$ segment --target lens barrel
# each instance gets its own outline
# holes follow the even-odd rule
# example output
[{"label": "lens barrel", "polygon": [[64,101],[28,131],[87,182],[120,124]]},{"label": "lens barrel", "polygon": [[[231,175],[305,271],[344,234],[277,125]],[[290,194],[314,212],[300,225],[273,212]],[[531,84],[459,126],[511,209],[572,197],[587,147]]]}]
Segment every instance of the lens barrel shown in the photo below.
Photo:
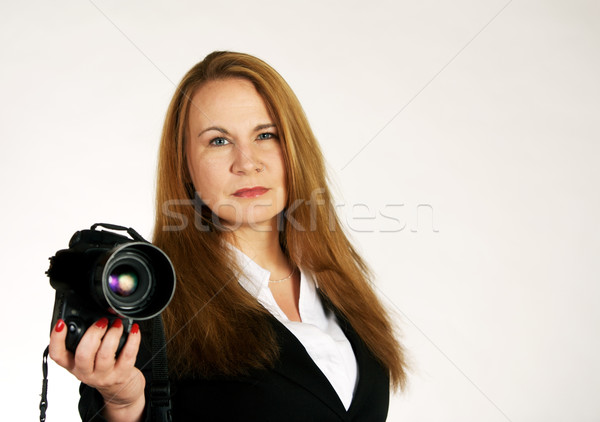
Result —
[{"label": "lens barrel", "polygon": [[170,301],[174,293],[175,283],[175,275],[173,267],[167,255],[161,250],[150,243],[138,242],[130,242],[119,246],[109,252],[101,259],[96,271],[98,275],[94,281],[97,292],[101,291],[102,297],[110,307],[119,315],[139,320],[149,319],[161,313]]}]

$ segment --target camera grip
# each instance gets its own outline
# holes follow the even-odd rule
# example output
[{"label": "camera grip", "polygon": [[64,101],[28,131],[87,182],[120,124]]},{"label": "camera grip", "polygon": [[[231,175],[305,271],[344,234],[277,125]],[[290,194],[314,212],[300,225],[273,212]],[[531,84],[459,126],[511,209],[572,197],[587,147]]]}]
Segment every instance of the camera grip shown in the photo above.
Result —
[{"label": "camera grip", "polygon": [[[56,322],[60,319],[64,321],[67,328],[67,333],[65,343],[66,348],[74,354],[81,339],[89,327],[102,317],[108,318],[110,327],[119,316],[111,315],[107,312],[99,312],[91,311],[81,303],[78,296],[71,293],[56,292],[55,303],[52,320],[51,329],[55,326]],[[126,341],[130,330],[133,324],[132,320],[128,318],[121,318],[123,325],[123,332],[119,342],[116,354],[118,356]]]}]

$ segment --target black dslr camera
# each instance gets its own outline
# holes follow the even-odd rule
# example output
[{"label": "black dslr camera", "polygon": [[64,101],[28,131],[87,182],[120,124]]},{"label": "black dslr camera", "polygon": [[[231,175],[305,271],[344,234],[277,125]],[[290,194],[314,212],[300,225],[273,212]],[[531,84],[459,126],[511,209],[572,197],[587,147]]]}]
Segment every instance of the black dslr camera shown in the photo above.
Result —
[{"label": "black dslr camera", "polygon": [[[120,340],[118,351],[120,351],[126,340],[134,320],[145,320],[155,317],[165,309],[174,294],[176,281],[174,269],[170,260],[164,252],[144,239],[132,229],[109,224],[94,224],[90,229],[76,232],[70,240],[68,249],[59,250],[50,260],[50,267],[46,273],[50,279],[50,284],[56,291],[51,330],[59,319],[64,320],[68,330],[66,340],[67,349],[74,352],[86,329],[101,317],[107,317],[110,323],[117,318],[123,318],[124,333]],[[131,238],[111,232],[96,230],[99,226],[112,230],[126,231]]]}]

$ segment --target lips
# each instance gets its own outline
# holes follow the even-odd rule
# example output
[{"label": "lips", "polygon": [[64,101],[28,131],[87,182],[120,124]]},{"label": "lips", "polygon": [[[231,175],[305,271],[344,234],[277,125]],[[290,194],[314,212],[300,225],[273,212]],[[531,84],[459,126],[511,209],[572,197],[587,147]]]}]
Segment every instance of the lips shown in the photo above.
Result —
[{"label": "lips", "polygon": [[258,197],[262,195],[268,191],[270,189],[260,186],[256,186],[258,187],[244,188],[240,189],[233,193],[233,197],[234,196],[241,198],[253,198]]}]

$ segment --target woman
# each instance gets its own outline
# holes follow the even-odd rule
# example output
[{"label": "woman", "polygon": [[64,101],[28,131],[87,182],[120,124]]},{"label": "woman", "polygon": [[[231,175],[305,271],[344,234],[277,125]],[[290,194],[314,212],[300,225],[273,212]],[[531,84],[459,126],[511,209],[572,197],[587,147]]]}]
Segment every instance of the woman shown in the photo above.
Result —
[{"label": "woman", "polygon": [[[174,420],[267,420],[282,421],[385,420],[390,389],[405,385],[405,366],[402,350],[394,336],[389,317],[372,290],[367,267],[341,230],[327,184],[322,154],[296,97],[281,76],[263,61],[245,54],[216,51],[192,68],[181,81],[168,110],[160,147],[154,243],[169,255],[176,269],[178,281],[175,297],[164,313]],[[64,349],[65,334],[60,320],[51,335],[51,357],[83,381],[80,409],[85,420],[101,412],[108,421],[139,420],[148,417],[147,380],[151,374],[143,373],[134,365],[142,337],[147,340],[147,331],[135,326],[117,360],[114,355],[122,328],[118,322],[109,328],[102,319],[87,331],[74,356]],[[149,354],[143,343],[138,358]]]}]

